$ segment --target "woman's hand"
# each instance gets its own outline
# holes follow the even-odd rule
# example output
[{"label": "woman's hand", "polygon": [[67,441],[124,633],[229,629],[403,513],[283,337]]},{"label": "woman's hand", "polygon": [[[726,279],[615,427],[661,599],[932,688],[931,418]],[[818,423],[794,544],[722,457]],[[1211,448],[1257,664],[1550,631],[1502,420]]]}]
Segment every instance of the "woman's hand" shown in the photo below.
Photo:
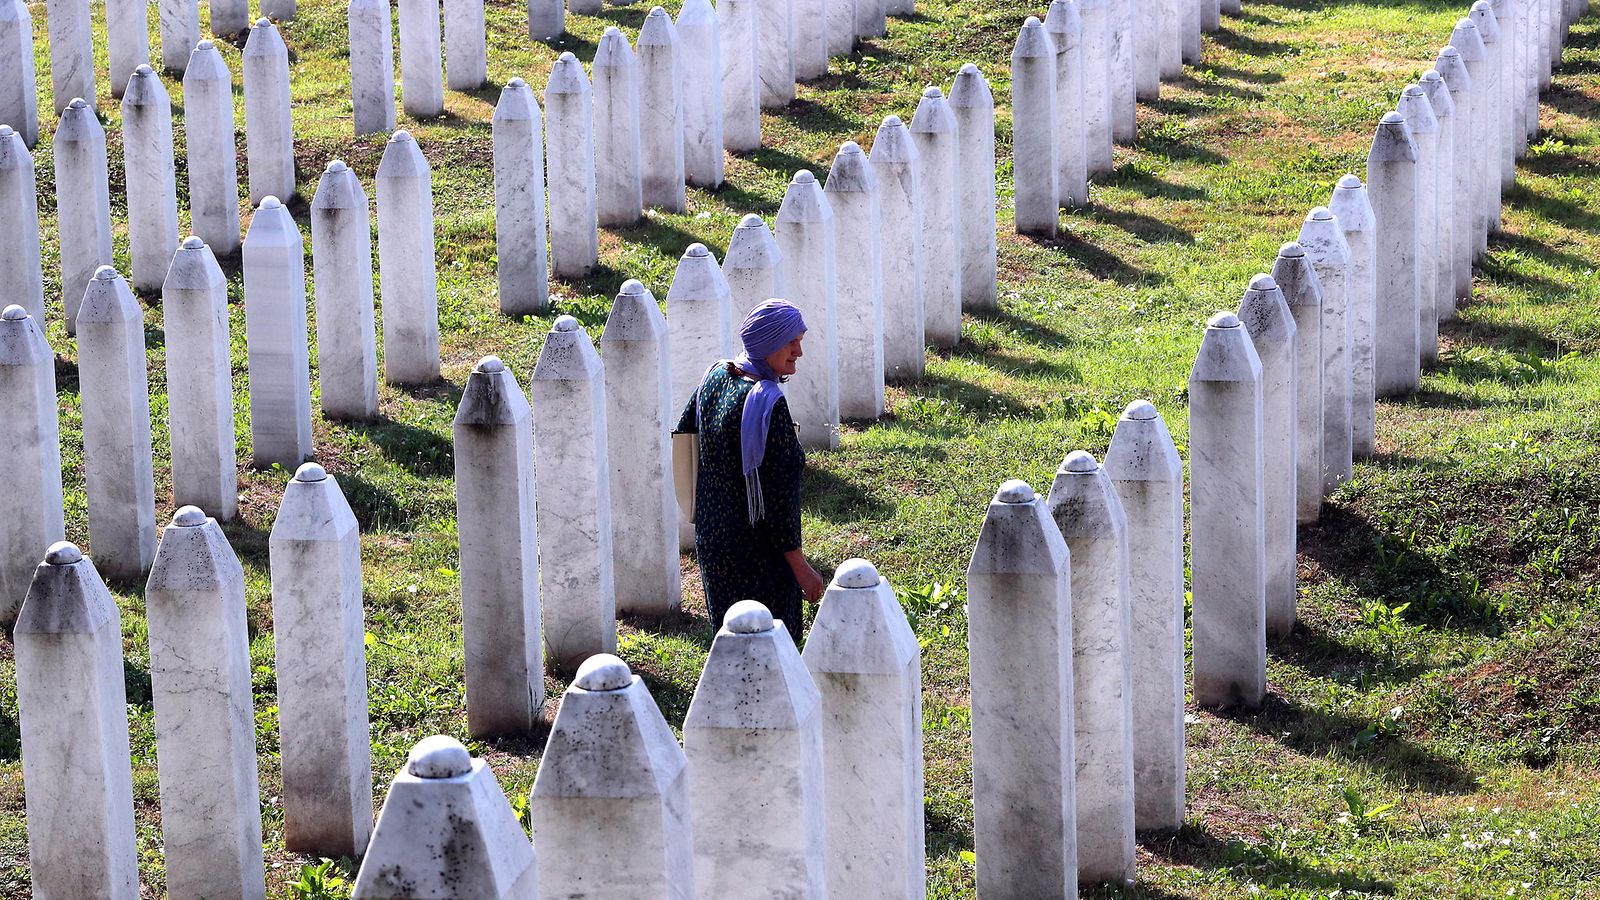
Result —
[{"label": "woman's hand", "polygon": [[784,553],[784,555],[801,590],[805,600],[815,603],[821,598],[826,588],[826,582],[805,558],[802,549],[797,549]]}]

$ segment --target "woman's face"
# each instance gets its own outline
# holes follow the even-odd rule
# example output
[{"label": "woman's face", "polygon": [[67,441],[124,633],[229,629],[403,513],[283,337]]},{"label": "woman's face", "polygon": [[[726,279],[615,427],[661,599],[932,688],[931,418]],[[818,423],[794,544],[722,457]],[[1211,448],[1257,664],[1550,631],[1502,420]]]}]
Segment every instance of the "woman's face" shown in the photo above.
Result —
[{"label": "woman's face", "polygon": [[795,374],[797,370],[797,362],[803,355],[801,344],[805,333],[803,332],[782,348],[766,357],[766,362],[778,377],[786,377]]}]

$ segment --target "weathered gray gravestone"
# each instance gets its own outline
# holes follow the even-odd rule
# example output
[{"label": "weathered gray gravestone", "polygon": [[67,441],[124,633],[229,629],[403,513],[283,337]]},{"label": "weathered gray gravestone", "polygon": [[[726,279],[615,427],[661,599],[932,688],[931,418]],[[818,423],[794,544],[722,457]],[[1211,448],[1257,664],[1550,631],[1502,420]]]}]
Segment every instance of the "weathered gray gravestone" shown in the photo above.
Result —
[{"label": "weathered gray gravestone", "polygon": [[1202,8],[1205,4],[1205,0],[1180,0],[1184,7],[1182,28],[1183,32],[1182,61],[1186,64],[1197,64],[1201,61],[1203,41],[1202,19],[1204,14]]},{"label": "weathered gray gravestone", "polygon": [[28,151],[22,134],[7,125],[0,125],[0,220],[9,224],[0,230],[0,297],[22,306],[40,323],[45,319],[37,189],[33,157]]},{"label": "weathered gray gravestone", "polygon": [[1329,206],[1344,233],[1350,253],[1351,267],[1346,293],[1351,377],[1351,422],[1353,455],[1367,457],[1374,452],[1375,430],[1374,371],[1374,324],[1376,285],[1375,256],[1376,225],[1374,212],[1365,187],[1357,176],[1348,173],[1340,179],[1330,199]]},{"label": "weathered gray gravestone", "polygon": [[720,94],[723,122],[723,146],[730,152],[750,152],[760,147],[762,93],[763,81],[761,76],[760,35],[761,0],[724,0],[716,4],[717,26],[721,43]]},{"label": "weathered gray gravestone", "polygon": [[419,119],[441,116],[444,110],[440,0],[398,0],[398,15],[402,103],[407,114]]},{"label": "weathered gray gravestone", "polygon": [[1047,30],[1037,18],[1029,17],[1022,27],[1011,57],[1014,191],[1015,199],[1014,223],[1017,233],[1055,237],[1059,224],[1060,197],[1056,111],[1058,86],[1056,48]]},{"label": "weathered gray gravestone", "polygon": [[210,5],[209,24],[214,35],[229,36],[245,32],[250,28],[249,5],[247,0],[214,0]]},{"label": "weathered gray gravestone", "polygon": [[10,127],[20,134],[26,146],[31,148],[37,143],[39,132],[33,38],[33,22],[25,0],[0,0],[0,56],[6,60],[5,69],[11,75],[0,84],[0,123]]},{"label": "weathered gray gravestone", "polygon": [[[1490,220],[1489,207],[1493,200],[1487,175],[1494,150],[1488,131],[1493,100],[1491,77],[1488,67],[1488,55],[1477,24],[1471,17],[1458,20],[1449,41],[1456,51],[1468,77],[1464,79],[1465,91],[1469,98],[1466,105],[1465,128],[1471,143],[1471,176],[1465,185],[1468,189],[1467,202],[1471,217],[1471,258],[1475,258],[1486,249]],[[1376,187],[1372,185],[1373,189],[1375,207],[1379,206]],[[1441,74],[1449,80],[1452,73],[1441,68]],[[1458,115],[1463,105],[1457,102]]]},{"label": "weathered gray gravestone", "polygon": [[89,284],[80,309],[78,341],[80,393],[83,418],[83,455],[91,546],[105,575],[117,579],[133,579],[148,569],[155,552],[156,534],[154,488],[148,384],[143,311],[123,278],[111,266],[103,266]]},{"label": "weathered gray gravestone", "polygon": [[92,102],[97,95],[94,62],[94,52],[89,5],[78,0],[46,0],[46,11],[54,106],[58,115],[63,114],[72,99],[83,98]]},{"label": "weathered gray gravestone", "polygon": [[820,606],[802,657],[820,693],[826,780],[827,866],[830,897],[864,896],[918,900],[926,896],[920,646],[887,580],[865,559],[851,559],[841,565]]},{"label": "weathered gray gravestone", "polygon": [[1167,428],[1153,405],[1143,400],[1131,402],[1119,418],[1102,467],[1114,486],[1127,520],[1131,624],[1128,647],[1131,668],[1135,821],[1136,828],[1168,830],[1182,826],[1185,800],[1184,672],[1184,631],[1183,464]]},{"label": "weathered gray gravestone", "polygon": [[111,222],[105,133],[90,104],[78,97],[61,114],[53,145],[61,275],[60,280],[67,334],[73,334],[78,310],[85,290],[99,267],[112,263]]},{"label": "weathered gray gravestone", "polygon": [[1474,74],[1474,80],[1482,90],[1481,96],[1484,100],[1477,122],[1485,143],[1484,168],[1478,173],[1485,200],[1486,247],[1487,234],[1499,234],[1502,200],[1501,161],[1507,137],[1502,126],[1508,93],[1503,75],[1504,42],[1490,0],[1477,0],[1471,7],[1468,18],[1475,25],[1485,53],[1481,66],[1481,76]]},{"label": "weathered gray gravestone", "polygon": [[961,227],[959,236],[961,305],[963,310],[994,310],[997,306],[997,203],[994,99],[988,83],[976,65],[969,63],[962,66],[952,85],[949,100],[957,121],[959,139],[958,168]]},{"label": "weathered gray gravestone", "polygon": [[1266,692],[1266,536],[1264,485],[1262,366],[1247,332],[1234,314],[1220,311],[1208,321],[1206,333],[1189,379],[1190,427],[1192,632],[1195,700],[1200,706],[1259,706]]},{"label": "weathered gray gravestone", "polygon": [[1429,365],[1437,360],[1438,314],[1436,307],[1438,245],[1436,236],[1441,226],[1436,188],[1439,163],[1437,154],[1439,126],[1426,97],[1419,85],[1411,84],[1403,90],[1396,109],[1404,118],[1417,149],[1416,186],[1417,214],[1417,333],[1419,360]]},{"label": "weathered gray gravestone", "polygon": [[1092,455],[1080,450],[1068,454],[1056,473],[1047,504],[1067,546],[1071,560],[1073,656],[1077,853],[1079,882],[1125,884],[1134,879],[1134,784],[1130,640],[1131,620],[1127,520],[1111,480]]},{"label": "weathered gray gravestone", "polygon": [[92,563],[73,544],[62,542],[51,545],[36,569],[14,630],[18,719],[28,831],[29,872],[33,894],[40,897],[97,897],[109,900],[136,900],[140,893],[135,831],[122,639],[117,606]]},{"label": "weathered gray gravestone", "polygon": [[313,283],[315,291],[320,404],[326,418],[367,421],[378,414],[378,397],[371,229],[368,199],[355,172],[340,160],[333,160],[322,175],[311,205]]},{"label": "weathered gray gravestone", "polygon": [[754,37],[758,55],[758,70],[760,82],[760,105],[764,108],[781,108],[788,105],[795,97],[795,84],[797,73],[794,46],[796,17],[793,0],[757,0],[758,17]]},{"label": "weathered gray gravestone", "polygon": [[181,507],[163,533],[146,589],[152,700],[154,708],[167,893],[173,897],[234,897],[264,900],[265,894],[255,730],[243,571],[221,528],[196,507]]},{"label": "weathered gray gravestone", "polygon": [[443,37],[447,85],[451,90],[470,91],[482,87],[487,79],[487,50],[484,0],[444,0],[444,28]]},{"label": "weathered gray gravestone", "polygon": [[709,0],[688,0],[681,9],[676,22],[680,53],[678,61],[680,74],[685,178],[689,184],[708,189],[718,188],[724,181],[724,114],[722,73],[723,67],[718,17]]},{"label": "weathered gray gravestone", "polygon": [[239,192],[232,75],[211,40],[201,40],[191,55],[183,79],[185,145],[192,232],[217,254],[230,257],[240,249]]},{"label": "weathered gray gravestone", "polygon": [[1525,135],[1522,128],[1522,106],[1525,96],[1520,77],[1522,69],[1522,39],[1525,28],[1522,11],[1518,0],[1491,0],[1492,11],[1500,31],[1502,100],[1497,127],[1502,130],[1500,165],[1502,195],[1514,187],[1516,178],[1516,161],[1525,147]]},{"label": "weathered gray gravestone", "polygon": [[392,26],[389,3],[385,0],[350,0],[348,7],[348,26],[353,130],[357,137],[369,134],[388,134],[394,130],[396,122]]},{"label": "weathered gray gravestone", "polygon": [[885,0],[856,0],[855,6],[856,14],[856,32],[858,38],[881,37],[887,33],[887,13]]},{"label": "weathered gray gravestone", "polygon": [[439,334],[431,167],[410,133],[400,129],[389,140],[376,174],[378,242],[381,296],[383,304],[384,371],[386,382],[403,385],[428,384],[440,378]]},{"label": "weathered gray gravestone", "polygon": [[514,316],[541,314],[549,308],[543,122],[538,102],[532,90],[522,78],[511,78],[502,90],[492,118],[497,252],[496,267],[501,313]]},{"label": "weathered gray gravestone", "polygon": [[974,824],[978,890],[983,896],[1064,899],[1078,897],[1075,781],[1072,598],[1069,550],[1043,502],[1026,483],[1015,479],[1002,484],[989,506],[967,571],[971,673]]},{"label": "weathered gray gravestone", "polygon": [[1113,98],[1112,47],[1113,41],[1110,0],[1081,0],[1078,4],[1082,26],[1083,80],[1083,124],[1089,178],[1111,172],[1112,156],[1112,114]]},{"label": "weathered gray gravestone", "polygon": [[739,324],[752,308],[768,299],[784,297],[782,255],[774,236],[759,215],[746,214],[735,229],[730,239],[722,267],[731,294],[733,306],[733,328],[737,332]]},{"label": "weathered gray gravestone", "polygon": [[1281,290],[1270,275],[1255,275],[1241,302],[1238,317],[1249,334],[1261,368],[1263,469],[1262,473],[1266,564],[1266,631],[1272,637],[1286,637],[1293,629],[1297,596],[1296,546],[1297,536],[1297,461],[1299,457],[1296,394],[1296,324]]},{"label": "weathered gray gravestone", "polygon": [[839,352],[836,313],[836,241],[834,213],[821,185],[810,171],[801,170],[794,175],[776,217],[775,239],[780,249],[786,298],[802,312],[808,329],[805,342],[806,356],[812,360],[789,378],[784,394],[805,446],[833,450],[839,446]]},{"label": "weathered gray gravestone", "polygon": [[641,220],[643,208],[640,123],[640,73],[638,63],[626,37],[614,26],[601,37],[592,66],[593,71],[594,149],[599,224],[607,226],[632,226]]},{"label": "weathered gray gravestone", "polygon": [[924,341],[940,348],[952,348],[959,344],[961,328],[961,267],[960,248],[962,212],[959,193],[959,132],[953,111],[939,87],[925,87],[911,125],[912,138],[917,148],[918,170],[917,180],[919,205],[922,221],[921,237],[923,269]]},{"label": "weathered gray gravestone", "polygon": [[178,244],[178,219],[171,103],[159,77],[149,65],[141,64],[132,74],[122,99],[124,171],[127,195],[132,287],[143,292],[159,290]]},{"label": "weathered gray gravestone", "polygon": [[1477,137],[1472,130],[1472,82],[1465,63],[1456,47],[1446,46],[1439,51],[1435,66],[1449,91],[1454,112],[1453,130],[1453,172],[1452,176],[1454,221],[1452,225],[1452,241],[1453,297],[1448,309],[1441,309],[1441,316],[1447,320],[1455,320],[1457,303],[1471,298],[1472,282],[1472,261],[1475,254],[1476,240],[1474,235],[1476,182],[1477,174],[1472,167],[1477,154],[1476,145]]},{"label": "weathered gray gravestone", "polygon": [[1417,206],[1418,153],[1404,117],[1394,111],[1385,115],[1377,129],[1368,157],[1368,182],[1376,226],[1375,268],[1377,288],[1374,321],[1374,386],[1376,397],[1402,396],[1416,389],[1421,378],[1418,336],[1420,281],[1418,274]]},{"label": "weathered gray gravestone", "polygon": [[360,537],[358,523],[335,479],[314,462],[302,465],[286,487],[269,539],[285,841],[286,850],[333,856],[358,856],[365,852],[372,826],[372,787],[367,700]]},{"label": "weathered gray gravestone", "polygon": [[855,0],[827,0],[827,52],[830,57],[850,55],[855,45],[855,33],[856,5]]},{"label": "weathered gray gravestone", "polygon": [[184,73],[192,52],[200,40],[199,0],[158,0],[158,11],[161,51],[161,61],[164,68],[180,75]]},{"label": "weathered gray gravestone", "polygon": [[117,100],[124,96],[128,82],[138,66],[148,64],[150,60],[148,9],[148,0],[108,0],[105,4],[107,58],[109,66],[111,96]]},{"label": "weathered gray gravestone", "polygon": [[718,360],[732,358],[736,351],[732,300],[727,281],[715,258],[703,244],[696,243],[689,246],[679,261],[666,299],[671,393],[669,425],[676,425],[676,417],[696,391],[707,369]]},{"label": "weathered gray gravestone", "polygon": [[684,52],[672,18],[658,5],[646,17],[638,37],[639,87],[640,100],[639,119],[643,205],[678,213],[686,211],[684,127]]},{"label": "weathered gray gravestone", "polygon": [[[1324,307],[1326,296],[1312,258],[1302,243],[1290,242],[1281,246],[1274,264],[1272,275],[1294,321],[1295,401],[1294,405],[1295,463],[1295,520],[1303,524],[1318,521],[1322,504],[1325,449],[1324,439],[1328,407],[1336,402],[1333,397],[1339,372],[1325,370],[1324,331],[1327,324]],[[1301,239],[1326,240],[1325,224],[1337,227],[1337,222],[1322,223],[1308,233],[1309,220],[1302,228]],[[1348,366],[1346,362],[1344,378],[1348,381]]]},{"label": "weathered gray gravestone", "polygon": [[834,212],[837,263],[836,306],[839,414],[843,419],[876,419],[883,414],[885,398],[883,279],[880,198],[877,183],[865,153],[854,141],[842,145],[832,164],[824,192]]},{"label": "weathered gray gravestone", "polygon": [[286,207],[275,197],[264,198],[252,221],[242,249],[253,461],[257,467],[296,467],[312,453],[310,414],[309,359],[302,238]]},{"label": "weathered gray gravestone", "polygon": [[176,251],[163,288],[161,304],[166,345],[167,415],[171,446],[173,501],[178,506],[196,506],[223,522],[234,517],[237,503],[237,467],[231,370],[227,280],[210,249],[197,236],[189,236]]},{"label": "weathered gray gravestone", "polygon": [[1111,93],[1111,130],[1114,141],[1118,143],[1131,143],[1135,133],[1136,97],[1135,87],[1136,69],[1135,61],[1137,34],[1144,24],[1141,20],[1149,14],[1142,8],[1136,20],[1133,0],[1109,0],[1109,11],[1111,50],[1111,80],[1108,86]]},{"label": "weathered gray gravestone", "polygon": [[791,0],[793,29],[791,33],[791,54],[794,60],[795,75],[796,81],[811,81],[827,73],[828,48],[827,43],[828,7],[835,0]]},{"label": "weathered gray gravestone", "polygon": [[1159,1],[1154,3],[1140,4],[1132,11],[1131,17],[1135,34],[1133,39],[1134,89],[1137,100],[1152,101],[1159,99],[1159,91],[1162,74],[1162,45],[1166,2]]},{"label": "weathered gray gravestone", "polygon": [[616,900],[689,900],[696,896],[685,754],[642,680],[614,655],[600,654],[586,660],[563,696],[531,794],[530,807],[534,835],[539,844],[540,875],[544,897],[604,897]]},{"label": "weathered gray gravestone", "polygon": [[289,68],[287,49],[276,26],[262,17],[250,31],[242,56],[246,129],[246,152],[251,203],[259,205],[268,197],[289,198],[295,193],[295,173]]},{"label": "weathered gray gravestone", "polygon": [[1088,160],[1084,128],[1084,83],[1085,65],[1082,23],[1077,4],[1070,0],[1052,0],[1045,22],[1046,28],[1050,33],[1056,50],[1056,98],[1055,113],[1058,205],[1063,208],[1079,207],[1087,203]]},{"label": "weathered gray gravestone", "polygon": [[[1311,438],[1321,444],[1320,463],[1310,487],[1325,497],[1352,477],[1353,446],[1352,407],[1353,381],[1352,358],[1352,312],[1350,308],[1351,255],[1342,227],[1332,211],[1324,207],[1316,207],[1308,215],[1302,226],[1299,238],[1314,268],[1321,297],[1321,333],[1316,354],[1320,361],[1321,435]],[[1312,451],[1303,443],[1300,450],[1303,457]],[[1306,346],[1307,341],[1297,341],[1297,346]],[[1307,371],[1303,362],[1298,371]]]},{"label": "weathered gray gravestone", "polygon": [[[689,768],[688,802],[697,834],[694,843],[695,878],[699,900],[745,900],[752,897],[791,897],[797,900],[821,900],[827,896],[824,766],[820,695],[785,626],[757,601],[745,600],[731,606],[715,638],[684,721],[683,737]],[[741,788],[755,782],[765,786],[755,793]]]},{"label": "weathered gray gravestone", "polygon": [[546,141],[549,199],[551,268],[556,277],[581,278],[592,272],[598,261],[597,206],[591,87],[581,63],[569,52],[564,52],[554,65],[544,94],[548,126]]},{"label": "weathered gray gravestone", "polygon": [[434,735],[416,744],[390,786],[352,892],[353,900],[409,900],[424,897],[471,897],[483,900],[538,900],[540,895],[534,850],[487,763],[475,758],[454,738]]},{"label": "weathered gray gravestone", "polygon": [[527,0],[527,26],[530,39],[537,41],[546,41],[557,37],[565,31],[565,3],[561,0]]},{"label": "weathered gray gravestone", "polygon": [[904,380],[920,378],[924,372],[926,348],[924,318],[922,221],[919,154],[910,132],[897,116],[888,116],[878,128],[869,159],[879,189],[881,249],[884,310],[884,360],[886,377]]},{"label": "weathered gray gravestone", "polygon": [[297,10],[296,0],[266,0],[261,5],[262,15],[278,21],[288,21],[295,17]]},{"label": "weathered gray gravestone", "polygon": [[1430,323],[1436,335],[1439,321],[1449,321],[1454,314],[1456,248],[1455,243],[1456,213],[1455,184],[1457,157],[1455,150],[1455,108],[1448,86],[1438,71],[1429,69],[1419,81],[1439,125],[1436,148],[1435,193],[1438,210],[1437,226],[1433,235],[1436,245],[1433,304],[1434,316]]},{"label": "weathered gray gravestone", "polygon": [[1159,62],[1159,77],[1161,81],[1175,80],[1182,74],[1185,27],[1188,21],[1188,0],[1163,0],[1161,7]]},{"label": "weathered gray gravestone", "polygon": [[540,588],[545,646],[554,665],[570,670],[595,653],[613,652],[616,640],[616,601],[614,573],[612,511],[604,364],[576,319],[563,315],[556,320],[540,354],[529,388],[533,405],[540,547]]},{"label": "weathered gray gravestone", "polygon": [[64,538],[64,526],[59,431],[53,354],[40,323],[19,305],[8,305],[0,314],[0,407],[8,412],[0,418],[0,451],[17,477],[0,507],[0,626],[14,623],[30,584],[40,547],[47,547]]}]

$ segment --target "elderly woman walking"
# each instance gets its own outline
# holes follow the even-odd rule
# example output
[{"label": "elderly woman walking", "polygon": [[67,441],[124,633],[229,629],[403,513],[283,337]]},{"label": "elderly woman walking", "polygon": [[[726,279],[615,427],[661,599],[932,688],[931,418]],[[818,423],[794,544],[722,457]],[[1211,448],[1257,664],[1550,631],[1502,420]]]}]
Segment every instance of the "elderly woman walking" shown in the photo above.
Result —
[{"label": "elderly woman walking", "polygon": [[708,370],[677,425],[676,433],[698,433],[700,450],[695,491],[696,549],[709,615],[719,627],[729,606],[750,598],[765,604],[798,639],[802,629],[802,599],[817,601],[826,584],[803,556],[800,505],[801,483],[805,457],[780,384],[796,371],[806,326],[799,309],[783,300],[769,300],[753,308],[741,324],[740,336],[744,352],[732,361],[719,361]]}]

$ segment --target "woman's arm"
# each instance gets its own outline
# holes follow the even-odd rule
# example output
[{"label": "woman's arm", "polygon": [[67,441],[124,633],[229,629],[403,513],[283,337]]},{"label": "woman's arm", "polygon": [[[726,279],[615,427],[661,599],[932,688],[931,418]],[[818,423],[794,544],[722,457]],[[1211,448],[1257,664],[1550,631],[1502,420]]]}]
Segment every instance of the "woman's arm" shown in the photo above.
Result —
[{"label": "woman's arm", "polygon": [[826,586],[820,574],[808,563],[801,548],[797,548],[784,553],[784,557],[801,589],[806,601],[817,602],[822,596]]},{"label": "woman's arm", "polygon": [[762,486],[766,515],[763,525],[770,530],[806,599],[813,602],[821,598],[826,583],[805,558],[802,547],[800,500],[804,455],[797,438],[786,400],[780,399],[774,408],[769,428],[766,457],[761,467]]}]

